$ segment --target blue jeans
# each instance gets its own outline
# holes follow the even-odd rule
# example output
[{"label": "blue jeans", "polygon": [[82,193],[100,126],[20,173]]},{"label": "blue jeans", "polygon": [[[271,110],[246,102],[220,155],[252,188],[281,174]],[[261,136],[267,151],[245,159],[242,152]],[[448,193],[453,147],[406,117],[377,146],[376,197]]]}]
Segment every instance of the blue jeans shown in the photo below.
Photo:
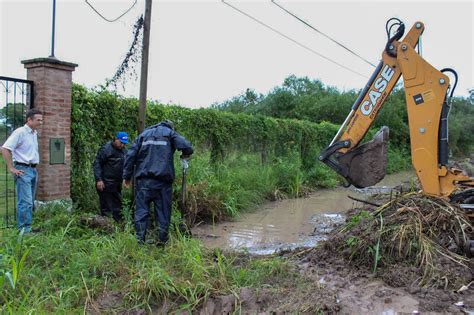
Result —
[{"label": "blue jeans", "polygon": [[159,239],[161,243],[166,243],[168,239],[168,232],[171,218],[172,198],[172,184],[153,179],[138,179],[137,182],[136,201],[135,222],[136,233],[138,241],[142,243],[145,242],[146,231],[147,231],[150,218],[150,203],[154,202],[155,208],[155,218],[157,222]]},{"label": "blue jeans", "polygon": [[20,230],[24,229],[25,233],[31,232],[32,215],[37,183],[37,172],[36,168],[33,168],[22,165],[15,165],[15,168],[24,172],[23,176],[16,176],[17,209],[17,225]]}]

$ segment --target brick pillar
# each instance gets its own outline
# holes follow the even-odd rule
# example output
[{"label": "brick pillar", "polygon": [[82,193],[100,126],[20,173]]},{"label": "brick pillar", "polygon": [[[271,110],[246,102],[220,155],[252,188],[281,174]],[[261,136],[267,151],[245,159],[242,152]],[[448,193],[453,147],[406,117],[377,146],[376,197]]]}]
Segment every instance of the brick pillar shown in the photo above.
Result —
[{"label": "brick pillar", "polygon": [[[40,163],[38,167],[39,177],[37,195],[36,199],[42,201],[48,201],[61,199],[70,200],[71,160],[71,113],[72,91],[72,73],[78,64],[60,61],[54,58],[37,58],[23,61],[22,62],[27,70],[27,79],[34,81],[34,107],[43,112],[43,125],[39,130],[39,135],[38,139],[39,143]],[[54,138],[60,141],[64,140],[64,163],[58,164],[50,164],[58,162],[50,160],[50,139]]]}]

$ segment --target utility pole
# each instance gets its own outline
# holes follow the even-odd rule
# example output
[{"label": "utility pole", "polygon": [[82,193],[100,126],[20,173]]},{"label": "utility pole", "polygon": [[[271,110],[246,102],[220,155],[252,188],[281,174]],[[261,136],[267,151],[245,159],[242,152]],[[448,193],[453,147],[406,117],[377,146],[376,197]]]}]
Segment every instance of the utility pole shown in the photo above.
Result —
[{"label": "utility pole", "polygon": [[143,36],[142,58],[141,69],[140,87],[139,104],[138,130],[139,135],[144,129],[145,127],[146,110],[147,92],[148,61],[149,51],[149,46],[150,30],[151,20],[152,0],[146,0],[145,7],[144,29]]}]

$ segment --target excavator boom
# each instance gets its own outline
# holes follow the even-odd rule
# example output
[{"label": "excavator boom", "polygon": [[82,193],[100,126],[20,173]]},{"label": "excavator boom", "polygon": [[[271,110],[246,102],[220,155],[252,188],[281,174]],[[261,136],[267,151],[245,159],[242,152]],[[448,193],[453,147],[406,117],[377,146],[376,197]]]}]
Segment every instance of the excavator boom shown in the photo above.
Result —
[{"label": "excavator boom", "polygon": [[[440,196],[449,196],[461,186],[474,186],[473,179],[463,175],[462,171],[448,168],[448,137],[447,120],[450,107],[449,103],[454,87],[451,90],[449,78],[444,72],[455,72],[451,69],[437,70],[419,55],[415,49],[424,30],[424,23],[416,22],[403,39],[404,25],[399,19],[391,19],[387,23],[388,42],[383,52],[381,61],[366,85],[353,105],[349,114],[331,143],[320,155],[319,159],[328,165],[345,178],[348,183],[360,188],[371,186],[382,180],[386,173],[387,145],[389,134],[388,127],[384,127],[377,133],[372,141],[362,144],[361,142],[369,130],[385,102],[402,75],[404,82],[410,134],[412,163],[423,189],[426,194]],[[390,37],[390,29],[397,24],[399,29]],[[397,22],[389,28],[389,23],[394,21]]]}]

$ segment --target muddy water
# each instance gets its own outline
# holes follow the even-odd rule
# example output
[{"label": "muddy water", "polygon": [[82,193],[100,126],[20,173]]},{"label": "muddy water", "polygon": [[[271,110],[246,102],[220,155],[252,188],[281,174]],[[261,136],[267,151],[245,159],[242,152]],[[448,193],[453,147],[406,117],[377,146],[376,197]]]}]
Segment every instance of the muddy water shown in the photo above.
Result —
[{"label": "muddy water", "polygon": [[313,246],[318,242],[325,239],[327,234],[335,224],[344,222],[345,218],[343,213],[350,208],[362,206],[364,204],[348,199],[348,195],[361,199],[366,199],[369,194],[389,191],[395,186],[403,182],[409,181],[414,175],[410,171],[386,176],[377,186],[362,190],[340,187],[332,189],[319,190],[306,198],[292,199],[266,203],[254,212],[240,215],[235,221],[222,223],[214,225],[199,225],[192,230],[194,236],[202,240],[206,246],[213,248],[217,247],[226,249],[245,250],[254,254],[269,254],[279,250]]}]

